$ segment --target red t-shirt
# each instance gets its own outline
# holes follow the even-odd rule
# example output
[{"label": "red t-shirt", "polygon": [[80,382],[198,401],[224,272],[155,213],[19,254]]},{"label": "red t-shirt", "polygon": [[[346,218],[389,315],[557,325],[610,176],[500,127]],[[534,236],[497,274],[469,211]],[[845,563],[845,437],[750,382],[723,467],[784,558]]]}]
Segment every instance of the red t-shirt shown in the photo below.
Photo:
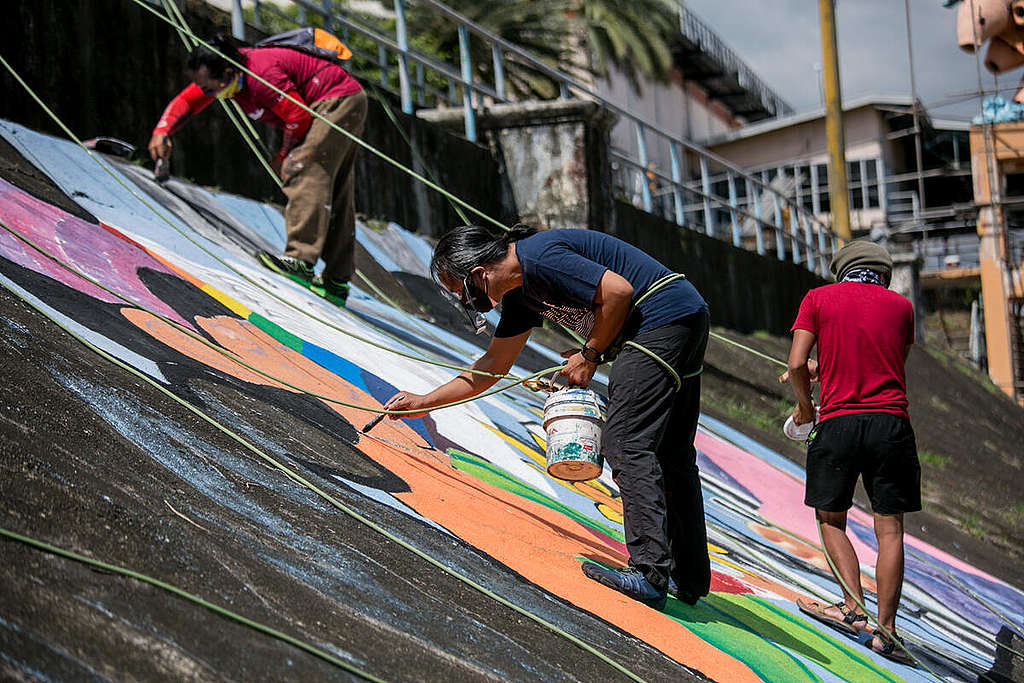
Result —
[{"label": "red t-shirt", "polygon": [[[289,48],[243,48],[239,51],[246,57],[246,68],[296,100],[307,105],[326,99],[345,96],[359,92],[363,88],[344,68],[329,61]],[[297,104],[249,74],[245,74],[242,88],[233,98],[250,118],[283,129],[284,133],[278,158],[282,160],[292,148],[304,138],[311,124],[312,116]],[[187,120],[210,104],[215,98],[205,95],[194,83],[187,86],[168,106],[153,132],[173,134],[183,126]]]},{"label": "red t-shirt", "polygon": [[904,357],[905,347],[914,342],[913,307],[906,298],[879,285],[844,281],[808,291],[801,304],[792,330],[802,329],[815,334],[817,342],[821,395],[820,420],[854,413],[881,412],[908,417]]}]

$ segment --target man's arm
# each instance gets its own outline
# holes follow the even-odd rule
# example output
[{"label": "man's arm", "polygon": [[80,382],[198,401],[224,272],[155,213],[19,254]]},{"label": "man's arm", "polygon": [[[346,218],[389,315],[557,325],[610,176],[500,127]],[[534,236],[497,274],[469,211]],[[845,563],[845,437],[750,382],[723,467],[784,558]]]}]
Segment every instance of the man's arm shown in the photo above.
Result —
[{"label": "man's arm", "polygon": [[[599,353],[603,353],[619,334],[629,314],[634,289],[628,280],[610,270],[606,270],[598,283],[593,303],[595,322],[585,345]],[[597,367],[597,363],[586,357],[593,355],[589,352],[585,355],[580,351],[571,356],[559,374],[566,377],[568,385],[586,387],[589,383]]]},{"label": "man's arm", "polygon": [[191,117],[198,113],[212,102],[214,98],[204,94],[197,84],[191,83],[182,90],[167,106],[152,133],[148,149],[151,156],[154,161],[160,158],[168,158],[170,154],[170,145],[169,136],[180,130]]},{"label": "man's arm", "polygon": [[423,411],[412,414],[402,415],[392,415],[390,419],[417,418],[425,415],[433,408],[480,394],[495,384],[499,376],[507,373],[525,346],[532,331],[528,330],[518,336],[510,337],[493,337],[485,354],[470,366],[474,370],[490,372],[495,376],[464,372],[448,382],[423,395],[402,391],[396,394],[385,403],[384,408],[390,410],[406,410]]},{"label": "man's arm", "polygon": [[808,365],[810,354],[816,342],[816,337],[814,333],[801,329],[795,329],[788,362],[789,380],[797,399],[797,405],[793,413],[794,423],[798,425],[814,421],[814,411],[810,388],[811,375]]}]

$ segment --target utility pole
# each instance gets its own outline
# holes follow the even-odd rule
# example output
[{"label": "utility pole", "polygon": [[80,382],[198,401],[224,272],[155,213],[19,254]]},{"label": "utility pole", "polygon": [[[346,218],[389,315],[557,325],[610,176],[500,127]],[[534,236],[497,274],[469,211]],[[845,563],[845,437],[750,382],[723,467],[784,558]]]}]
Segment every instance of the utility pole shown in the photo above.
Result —
[{"label": "utility pole", "polygon": [[[923,213],[926,205],[923,171],[923,162],[920,121],[920,116],[917,93],[911,32],[911,18],[909,6],[909,0],[905,0],[906,26],[911,89],[913,106],[913,121],[914,129],[919,207]],[[923,228],[922,255],[926,255],[927,245],[927,224],[923,218],[921,222]]]},{"label": "utility pole", "polygon": [[828,149],[828,163],[830,202],[832,217],[832,229],[841,240],[848,241],[852,239],[850,224],[848,186],[845,152],[845,139],[843,126],[836,33],[834,0],[819,0],[819,7],[822,42],[826,120],[826,130]]}]

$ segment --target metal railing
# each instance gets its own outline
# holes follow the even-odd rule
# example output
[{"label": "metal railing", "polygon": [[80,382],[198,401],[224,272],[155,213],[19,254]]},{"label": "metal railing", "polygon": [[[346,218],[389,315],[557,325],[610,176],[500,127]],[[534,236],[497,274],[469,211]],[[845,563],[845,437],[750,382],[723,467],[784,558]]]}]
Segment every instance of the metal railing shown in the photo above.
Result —
[{"label": "metal railing", "polygon": [[[275,4],[255,1],[256,17],[265,12],[301,26],[305,25],[310,12],[320,16],[326,29],[339,35],[367,68],[379,69],[381,87],[398,91],[403,112],[411,115],[417,106],[462,106],[466,139],[477,141],[476,113],[489,102],[504,103],[511,101],[506,84],[506,60],[513,59],[515,68],[525,68],[544,75],[557,84],[561,99],[577,97],[591,101],[618,116],[618,125],[631,126],[637,143],[636,156],[622,150],[611,150],[618,193],[643,210],[659,214],[682,227],[701,230],[706,234],[765,255],[771,250],[779,260],[789,259],[825,276],[828,261],[837,244],[829,226],[758,174],[750,174],[708,150],[630,111],[628,107],[608,100],[570,74],[552,66],[436,0],[397,0],[393,0],[394,28],[372,25],[366,17],[359,17],[327,0],[293,0],[299,15],[292,18]],[[459,42],[459,65],[449,64],[438,57],[410,47],[406,18],[408,1],[413,2],[456,24]],[[475,77],[469,42],[475,38],[490,47],[492,82],[483,82]],[[671,161],[668,173],[653,167],[648,158],[649,144],[659,145]],[[725,198],[712,192],[712,165],[727,175],[728,194]],[[353,32],[376,46],[376,55],[352,46],[347,39]],[[771,92],[748,70],[735,69],[754,91]],[[718,58],[732,55],[730,65],[740,60],[718,41]],[[705,25],[689,22],[694,31],[700,28],[702,35],[713,34]],[[241,0],[234,0],[233,15],[241,15]],[[448,88],[431,86],[429,80],[445,83]],[[688,171],[696,164],[698,172]]]},{"label": "metal railing", "polygon": [[756,95],[758,99],[773,116],[781,116],[792,113],[791,108],[747,66],[741,58],[719,38],[717,34],[692,12],[684,6],[679,7],[679,24],[682,35],[716,60],[724,69],[727,74],[734,74],[740,86]]}]

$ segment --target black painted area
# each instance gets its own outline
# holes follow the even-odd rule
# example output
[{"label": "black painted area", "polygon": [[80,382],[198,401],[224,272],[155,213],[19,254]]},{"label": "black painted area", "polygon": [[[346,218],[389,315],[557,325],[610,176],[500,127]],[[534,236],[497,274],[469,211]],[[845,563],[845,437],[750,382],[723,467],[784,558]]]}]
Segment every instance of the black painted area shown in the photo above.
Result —
[{"label": "black painted area", "polygon": [[[4,290],[0,292],[0,522],[4,527],[147,573],[344,656],[385,679],[468,679],[621,680],[605,664],[460,583],[332,508],[260,461],[233,440],[148,385],[102,359]],[[303,653],[138,582],[91,570],[8,541],[0,541],[4,561],[0,567],[0,678],[37,674],[53,678],[301,680],[346,679],[340,671]],[[541,590],[470,546],[412,517],[366,498],[333,477],[400,492],[406,484],[352,449],[347,438],[311,412],[312,403],[287,404],[285,392],[262,391],[155,347],[145,349],[167,372],[172,389],[375,522],[510,599],[571,631],[650,680],[695,680],[694,675],[644,644]],[[105,321],[104,331],[134,346],[143,340],[113,326],[114,316],[45,284],[5,263],[3,271],[46,299],[74,307],[83,321]],[[127,425],[111,421],[110,409]]]}]

